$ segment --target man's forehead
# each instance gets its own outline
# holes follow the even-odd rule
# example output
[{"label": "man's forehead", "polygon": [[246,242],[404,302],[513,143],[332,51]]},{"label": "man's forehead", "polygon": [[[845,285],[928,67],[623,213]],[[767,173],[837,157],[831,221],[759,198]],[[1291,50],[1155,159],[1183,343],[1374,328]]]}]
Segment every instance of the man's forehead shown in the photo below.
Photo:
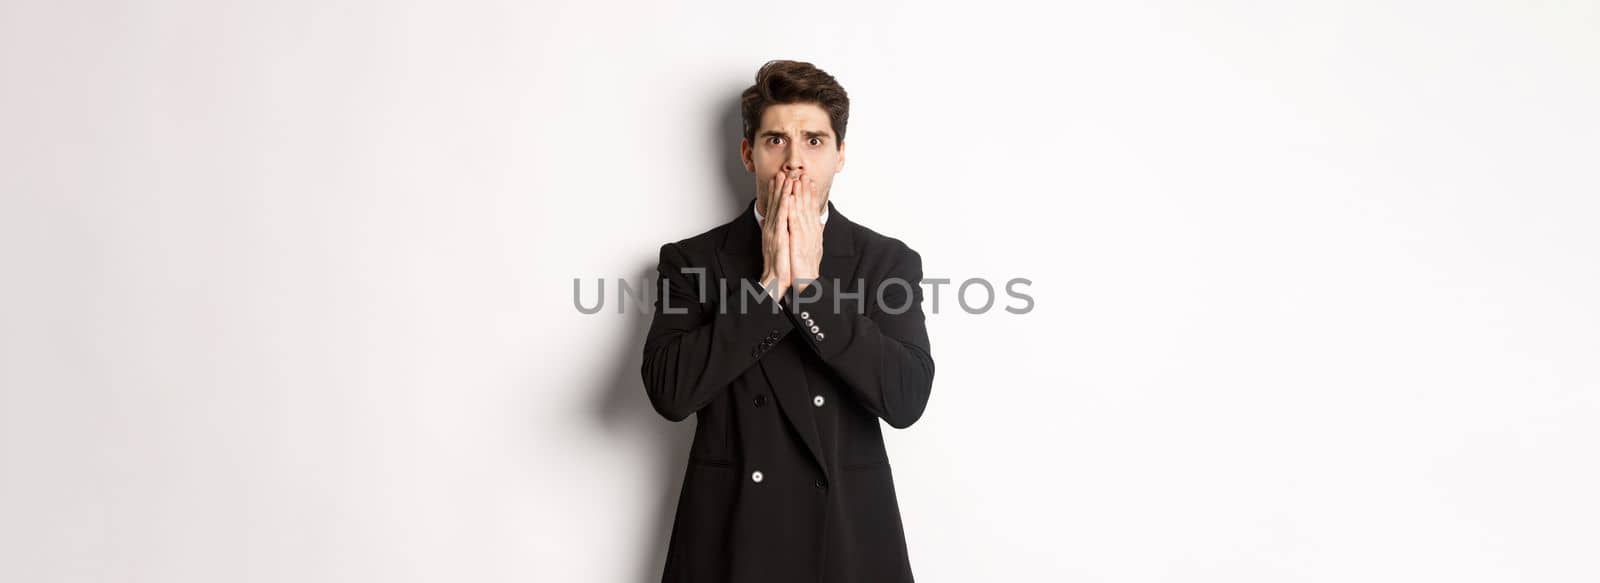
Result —
[{"label": "man's forehead", "polygon": [[787,104],[770,106],[763,115],[761,130],[780,131],[784,132],[809,130],[816,131],[825,130],[830,127],[829,119],[824,111],[819,107],[813,104]]}]

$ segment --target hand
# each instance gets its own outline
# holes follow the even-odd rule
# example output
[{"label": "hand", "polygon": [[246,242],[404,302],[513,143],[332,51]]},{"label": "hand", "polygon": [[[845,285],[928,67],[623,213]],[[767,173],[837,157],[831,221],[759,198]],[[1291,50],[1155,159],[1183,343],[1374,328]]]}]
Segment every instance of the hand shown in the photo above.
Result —
[{"label": "hand", "polygon": [[815,280],[820,277],[820,263],[823,251],[823,226],[820,220],[821,207],[819,194],[813,179],[808,176],[801,176],[792,194],[794,202],[788,205],[788,227],[790,238],[788,245],[790,256],[789,263],[792,275],[792,284],[797,291],[803,291]]},{"label": "hand", "polygon": [[788,219],[789,193],[797,181],[782,172],[769,181],[768,197],[763,214],[765,218],[762,225],[762,250],[764,265],[760,280],[762,285],[775,300],[781,300],[793,283],[789,248],[790,240]]}]

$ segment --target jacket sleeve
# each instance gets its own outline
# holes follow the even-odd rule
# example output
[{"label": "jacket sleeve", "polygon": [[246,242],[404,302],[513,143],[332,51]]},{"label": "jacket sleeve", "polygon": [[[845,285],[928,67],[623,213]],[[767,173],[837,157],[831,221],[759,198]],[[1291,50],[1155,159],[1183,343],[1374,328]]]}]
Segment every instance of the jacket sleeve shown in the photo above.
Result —
[{"label": "jacket sleeve", "polygon": [[[680,421],[709,404],[734,380],[795,326],[769,294],[747,292],[746,281],[727,281],[728,299],[714,298],[720,287],[711,281],[706,269],[691,267],[682,249],[676,243],[667,243],[660,248],[654,313],[644,346],[641,373],[647,395],[656,411],[670,421]],[[759,282],[752,278],[748,281],[750,290],[759,290]]]},{"label": "jacket sleeve", "polygon": [[[808,344],[846,383],[866,408],[895,428],[907,428],[922,416],[929,398],[935,369],[921,304],[923,299],[921,286],[922,270],[920,254],[902,245],[894,265],[878,287],[845,288],[837,279],[819,279],[809,288],[791,297],[795,309],[790,311]],[[867,307],[859,309],[840,304],[837,297],[841,291],[859,299],[854,305]]]}]

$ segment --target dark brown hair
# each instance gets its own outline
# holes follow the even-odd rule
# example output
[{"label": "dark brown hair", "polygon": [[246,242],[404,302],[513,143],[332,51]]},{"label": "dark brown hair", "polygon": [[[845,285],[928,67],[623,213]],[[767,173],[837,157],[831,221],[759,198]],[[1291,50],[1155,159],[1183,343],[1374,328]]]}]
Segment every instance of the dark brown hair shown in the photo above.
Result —
[{"label": "dark brown hair", "polygon": [[846,92],[832,76],[809,63],[789,60],[773,60],[764,64],[757,72],[755,84],[746,89],[741,96],[741,113],[744,138],[753,142],[764,112],[768,106],[777,104],[814,103],[827,112],[836,140],[836,149],[842,147],[849,113],[849,100]]}]

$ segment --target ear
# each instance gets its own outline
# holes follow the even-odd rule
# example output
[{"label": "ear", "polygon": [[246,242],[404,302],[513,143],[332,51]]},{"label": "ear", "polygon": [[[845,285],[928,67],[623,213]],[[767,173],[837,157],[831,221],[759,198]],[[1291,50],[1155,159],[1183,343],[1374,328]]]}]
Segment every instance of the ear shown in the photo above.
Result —
[{"label": "ear", "polygon": [[743,165],[747,172],[755,173],[755,170],[752,156],[753,152],[751,148],[749,140],[742,138],[740,145],[740,154]]},{"label": "ear", "polygon": [[845,152],[847,145],[847,141],[841,140],[839,143],[839,160],[835,168],[835,173],[841,172],[844,168],[846,158],[845,156]]}]

